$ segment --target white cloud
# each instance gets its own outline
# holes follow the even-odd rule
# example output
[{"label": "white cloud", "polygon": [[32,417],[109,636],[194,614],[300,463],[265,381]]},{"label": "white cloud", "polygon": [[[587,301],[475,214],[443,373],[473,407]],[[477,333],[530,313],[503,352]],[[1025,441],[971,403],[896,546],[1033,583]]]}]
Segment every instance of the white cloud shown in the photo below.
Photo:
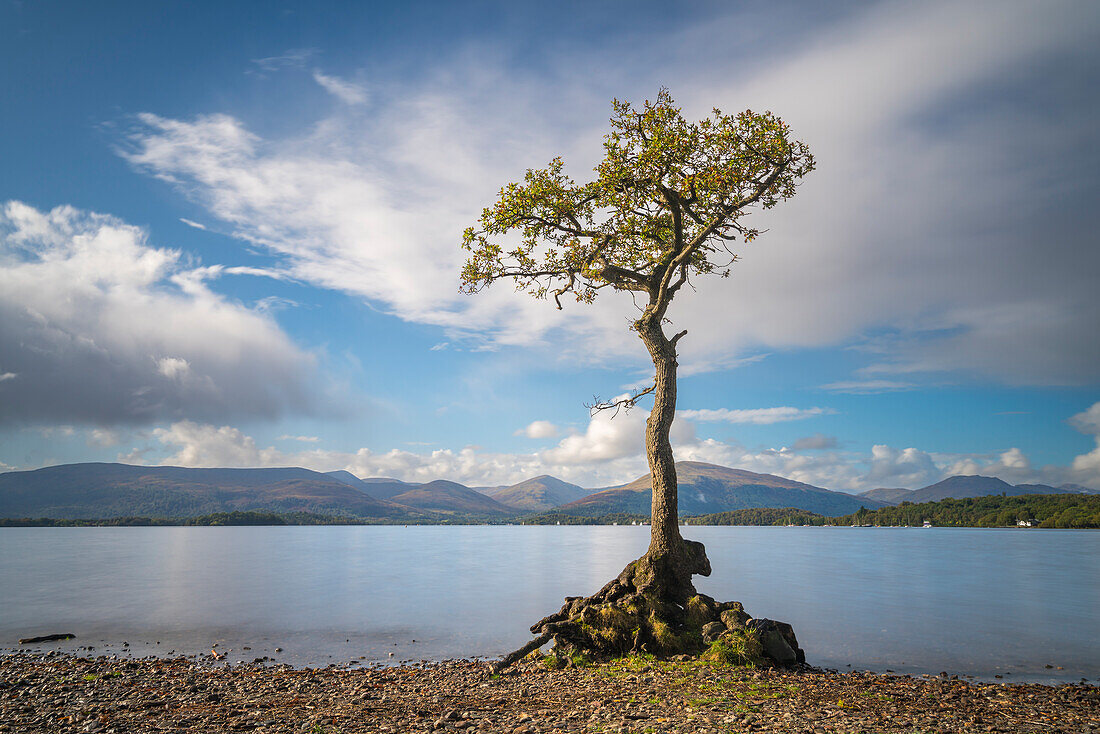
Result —
[{"label": "white cloud", "polygon": [[5,372],[0,374],[0,382],[3,382],[15,379],[18,375],[12,372]]},{"label": "white cloud", "polygon": [[916,387],[914,383],[886,380],[862,380],[858,381],[840,381],[822,385],[822,389],[843,393],[856,394],[875,394],[887,392],[910,390]]},{"label": "white cloud", "polygon": [[86,442],[88,446],[98,448],[109,448],[118,445],[122,440],[119,431],[111,429],[99,428],[95,428],[87,435]]},{"label": "white cloud", "polygon": [[254,440],[237,429],[229,426],[216,427],[211,425],[201,425],[191,421],[183,421],[172,424],[168,429],[156,428],[152,434],[163,444],[179,447],[177,451],[160,463],[164,465],[192,467],[215,467],[268,466],[272,465],[271,459],[275,454],[273,449],[257,450]]},{"label": "white cloud", "polygon": [[360,85],[335,76],[327,75],[315,70],[313,74],[313,79],[328,92],[346,104],[353,105],[362,105],[368,101],[368,95],[366,89]]},{"label": "white cloud", "polygon": [[1068,422],[1083,433],[1100,436],[1100,400],[1085,411],[1074,415],[1070,417]]},{"label": "white cloud", "polygon": [[870,469],[864,481],[877,487],[917,487],[932,483],[943,477],[943,470],[936,466],[931,455],[915,448],[896,449],[887,445],[874,445],[871,452]]},{"label": "white cloud", "polygon": [[835,411],[818,407],[803,409],[791,407],[774,407],[758,409],[714,409],[684,410],[678,411],[679,416],[686,419],[707,422],[724,422],[738,424],[770,425],[775,423],[807,419],[835,413]]},{"label": "white cloud", "polygon": [[552,438],[558,436],[560,431],[553,423],[543,420],[537,420],[532,422],[522,429],[516,431],[514,435],[523,435],[529,438],[534,439]]},{"label": "white cloud", "polygon": [[37,432],[45,438],[51,438],[55,436],[69,437],[75,435],[76,429],[70,425],[56,425],[54,426],[43,426],[36,428]]},{"label": "white cloud", "polygon": [[[361,477],[385,476],[419,483],[444,478],[475,486],[506,485],[546,473],[589,488],[621,485],[649,471],[642,446],[647,411],[636,409],[613,418],[607,411],[592,416],[585,430],[572,433],[550,448],[528,453],[497,453],[473,445],[457,449],[437,449],[424,453],[394,449],[382,453],[365,448],[349,452],[328,450],[319,446],[299,451],[283,451],[272,446],[264,448],[238,428],[181,421],[152,432],[166,454],[158,463],[188,466],[301,466],[320,471],[343,469]],[[1021,449],[1013,447],[994,455],[934,454],[915,447],[897,448],[882,444],[873,446],[869,452],[837,450],[835,438],[819,434],[796,442],[795,447],[754,449],[696,436],[691,422],[676,420],[672,440],[677,461],[699,461],[781,476],[827,489],[855,492],[881,487],[921,488],[955,474],[994,475],[1012,484],[1041,483],[1057,486],[1069,481],[1100,489],[1100,448],[1076,459],[1072,467],[1052,466],[1034,467]],[[149,446],[119,457],[123,460],[142,462],[155,452]],[[316,445],[314,437],[281,436],[278,440],[302,440]]]},{"label": "white cloud", "polygon": [[190,227],[204,231],[208,229],[205,225],[202,224],[189,219],[180,217],[179,221]]},{"label": "white cloud", "polygon": [[318,443],[321,439],[315,436],[295,435],[284,434],[284,435],[279,436],[277,440],[284,441],[289,440],[308,443]]},{"label": "white cloud", "polygon": [[157,360],[157,371],[161,374],[170,379],[183,379],[190,371],[190,363],[185,359],[174,357],[165,357]]},{"label": "white cloud", "polygon": [[1072,463],[1073,481],[1095,488],[1100,488],[1100,400],[1088,409],[1071,417],[1069,422],[1083,433],[1093,435],[1096,442],[1096,448],[1089,452],[1075,457]]},{"label": "white cloud", "polygon": [[155,421],[189,416],[200,419],[273,417],[292,411],[317,411],[318,396],[309,383],[314,378],[314,357],[299,351],[271,318],[221,297],[205,285],[209,269],[186,270],[180,251],[149,246],[145,231],[111,217],[62,206],[46,212],[15,201],[0,205],[0,353],[19,381],[19,390],[6,390],[0,405],[0,422],[46,423],[62,421],[100,425]]}]

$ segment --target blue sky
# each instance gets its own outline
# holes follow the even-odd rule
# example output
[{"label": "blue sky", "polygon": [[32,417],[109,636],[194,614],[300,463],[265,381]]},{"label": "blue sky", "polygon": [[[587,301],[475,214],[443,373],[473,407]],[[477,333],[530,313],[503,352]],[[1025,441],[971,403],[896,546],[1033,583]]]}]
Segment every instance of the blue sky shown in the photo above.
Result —
[{"label": "blue sky", "polygon": [[501,186],[560,154],[578,180],[598,161],[613,97],[640,103],[667,86],[688,117],[748,108],[773,110],[811,147],[819,163],[793,200],[759,217],[767,233],[744,249],[732,275],[681,294],[669,315],[690,334],[680,342],[680,414],[673,432],[678,457],[774,473],[837,490],[922,486],[954,473],[984,473],[1019,482],[1100,484],[1100,248],[1096,247],[1100,104],[1100,10],[1091,2],[761,3],[300,3],[4,2],[0,8],[0,310],[0,471],[90,460],[210,466],[296,465],[415,480],[444,477],[474,485],[506,484],[546,472],[591,488],[629,481],[646,470],[640,433],[646,412],[590,418],[583,403],[643,384],[650,370],[642,344],[624,328],[634,307],[625,295],[559,311],[501,285],[471,298],[458,294],[459,238]]}]

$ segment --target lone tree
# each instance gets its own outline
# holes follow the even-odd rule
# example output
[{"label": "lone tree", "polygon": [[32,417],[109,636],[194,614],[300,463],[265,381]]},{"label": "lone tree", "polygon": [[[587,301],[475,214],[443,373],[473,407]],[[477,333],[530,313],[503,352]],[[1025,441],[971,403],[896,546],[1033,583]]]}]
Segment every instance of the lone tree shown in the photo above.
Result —
[{"label": "lone tree", "polygon": [[715,614],[693,614],[690,607],[708,603],[695,592],[690,576],[711,573],[703,544],[681,538],[678,521],[676,468],[669,437],[676,406],[677,344],[687,332],[665,334],[666,314],[673,299],[695,276],[717,274],[727,278],[736,256],[729,242],[750,242],[761,233],[745,221],[752,209],[768,209],[794,195],[798,181],[815,166],[806,144],[792,139],[787,125],[770,112],[724,115],[716,108],[710,118],[687,123],[666,89],[652,103],[647,100],[640,110],[617,100],[595,180],[580,185],[564,173],[561,157],[503,188],[496,203],[483,211],[479,224],[464,231],[463,246],[470,254],[462,272],[462,290],[471,295],[504,278],[537,298],[552,297],[560,310],[564,296],[589,304],[605,289],[638,293],[646,304],[631,325],[647,348],[656,370],[653,385],[628,397],[592,406],[593,410],[630,408],[646,394],[654,399],[644,438],[652,483],[651,542],[647,552],[593,598],[569,598],[563,610],[532,627],[538,638],[512,655],[524,654],[554,637],[560,646],[606,653],[643,649],[660,655],[691,650],[703,636],[697,622]]}]

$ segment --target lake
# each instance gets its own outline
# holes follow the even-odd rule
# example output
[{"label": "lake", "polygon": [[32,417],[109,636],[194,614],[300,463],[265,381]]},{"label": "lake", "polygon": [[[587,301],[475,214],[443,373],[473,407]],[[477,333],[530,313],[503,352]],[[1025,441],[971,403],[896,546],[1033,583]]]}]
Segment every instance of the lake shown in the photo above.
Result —
[{"label": "lake", "polygon": [[[647,548],[649,528],[628,526],[349,526],[343,527],[8,528],[0,530],[0,648],[14,648],[21,636],[72,632],[79,639],[39,647],[73,650],[92,644],[96,654],[190,654],[209,651],[215,642],[232,662],[265,656],[295,665],[499,656],[531,639],[527,626],[559,608],[565,595],[591,595]],[[689,527],[684,535],[705,543],[715,572],[710,578],[695,577],[697,588],[721,601],[740,600],[751,615],[791,622],[811,664],[832,668],[919,673],[947,672],[1008,681],[1100,680],[1100,531],[881,528]]]}]

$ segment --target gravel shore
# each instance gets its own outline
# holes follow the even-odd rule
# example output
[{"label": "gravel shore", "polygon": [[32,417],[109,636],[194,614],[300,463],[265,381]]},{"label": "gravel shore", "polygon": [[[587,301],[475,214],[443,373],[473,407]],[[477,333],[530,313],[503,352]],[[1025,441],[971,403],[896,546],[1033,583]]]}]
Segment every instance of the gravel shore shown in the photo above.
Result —
[{"label": "gravel shore", "polygon": [[335,668],[295,670],[279,665],[246,664],[218,666],[188,658],[122,660],[103,657],[19,653],[0,656],[0,732],[83,732],[224,731],[337,733],[438,731],[505,732],[512,734],[554,732],[1100,732],[1100,689],[1092,685],[984,684],[942,677],[932,679],[865,673],[839,673],[810,669],[799,671],[759,670],[640,659],[554,671],[539,663],[526,663],[495,677],[484,662],[456,661],[433,664],[353,670]]}]

